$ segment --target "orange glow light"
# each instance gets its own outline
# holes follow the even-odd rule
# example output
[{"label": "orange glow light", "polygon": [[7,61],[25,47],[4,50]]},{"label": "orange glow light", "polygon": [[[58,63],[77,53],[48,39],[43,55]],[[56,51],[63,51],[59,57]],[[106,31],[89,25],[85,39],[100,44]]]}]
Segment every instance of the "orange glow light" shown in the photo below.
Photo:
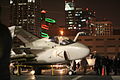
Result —
[{"label": "orange glow light", "polygon": [[63,35],[64,35],[64,31],[62,30],[60,30],[60,34]]}]

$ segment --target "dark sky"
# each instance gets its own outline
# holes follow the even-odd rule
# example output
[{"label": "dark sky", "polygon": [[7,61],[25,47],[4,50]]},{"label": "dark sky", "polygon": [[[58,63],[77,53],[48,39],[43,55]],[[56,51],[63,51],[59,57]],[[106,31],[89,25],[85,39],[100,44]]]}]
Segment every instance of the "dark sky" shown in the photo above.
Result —
[{"label": "dark sky", "polygon": [[107,19],[112,21],[114,23],[112,24],[119,25],[120,27],[120,0],[75,0],[78,2],[77,5],[78,6],[84,8],[89,7],[87,8],[93,9],[96,13],[96,17],[99,18],[107,18]]},{"label": "dark sky", "polygon": [[[89,8],[95,11],[96,13],[96,17],[99,18],[105,18],[112,21],[114,25],[116,25],[120,26],[120,2],[119,0],[75,0],[76,2],[76,6],[83,8]],[[41,1],[42,5],[41,7],[47,9],[48,12],[47,15],[48,16],[57,20],[58,25],[62,26],[63,24],[64,26],[64,17],[65,19],[64,12],[64,0],[43,0]],[[9,15],[8,10],[9,10],[7,6],[9,1],[10,0],[0,0],[0,4],[1,4],[3,9],[2,12],[2,22],[6,24],[8,24],[8,16],[9,18],[8,13]]]}]

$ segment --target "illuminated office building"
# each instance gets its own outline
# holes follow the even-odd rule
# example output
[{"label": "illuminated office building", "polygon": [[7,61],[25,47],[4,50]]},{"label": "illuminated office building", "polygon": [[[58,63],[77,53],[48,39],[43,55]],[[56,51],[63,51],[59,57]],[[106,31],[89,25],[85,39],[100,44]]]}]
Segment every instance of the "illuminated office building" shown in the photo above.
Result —
[{"label": "illuminated office building", "polygon": [[91,10],[90,11],[87,7],[86,9],[78,8],[75,7],[74,0],[66,0],[65,3],[65,26],[68,28],[66,29],[77,30],[85,33],[81,34],[84,35],[92,35],[93,33],[93,23],[95,20],[95,12]]},{"label": "illuminated office building", "polygon": [[103,35],[101,36],[106,35],[113,35],[113,25],[111,21],[103,20],[101,21],[95,21],[94,24],[95,25],[94,29],[95,27],[94,31],[95,31],[93,35],[95,36],[99,35]]},{"label": "illuminated office building", "polygon": [[10,0],[10,25],[13,26],[13,25],[16,26],[22,26],[22,28],[34,34],[39,37],[40,33],[41,29],[40,31],[41,20],[38,18],[41,17],[41,13],[40,12],[41,10],[40,5],[40,1],[42,0]]}]

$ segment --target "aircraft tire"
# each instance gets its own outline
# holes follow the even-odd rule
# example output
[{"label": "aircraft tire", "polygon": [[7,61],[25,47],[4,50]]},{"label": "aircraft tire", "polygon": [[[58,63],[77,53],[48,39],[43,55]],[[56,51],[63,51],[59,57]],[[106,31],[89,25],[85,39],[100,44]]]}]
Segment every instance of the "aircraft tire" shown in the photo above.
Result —
[{"label": "aircraft tire", "polygon": [[70,75],[75,75],[77,73],[71,70],[68,72],[68,75],[72,76]]},{"label": "aircraft tire", "polygon": [[37,67],[34,68],[35,72],[34,75],[41,75],[41,70],[42,72],[41,68]]}]

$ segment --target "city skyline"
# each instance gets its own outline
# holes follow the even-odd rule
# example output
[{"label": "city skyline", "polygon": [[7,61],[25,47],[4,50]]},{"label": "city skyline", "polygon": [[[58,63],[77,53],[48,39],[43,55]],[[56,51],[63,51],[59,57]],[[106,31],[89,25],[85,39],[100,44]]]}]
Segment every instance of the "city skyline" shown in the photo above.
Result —
[{"label": "city skyline", "polygon": [[[104,0],[104,1],[102,0],[98,1],[94,0],[90,1],[92,0],[76,0],[76,6],[79,7],[84,8],[88,8],[94,10],[96,13],[96,17],[99,18],[105,18],[113,22],[114,25],[120,26],[119,17],[120,19],[120,10],[118,9],[120,5],[119,6],[118,0],[114,1]],[[46,9],[48,11],[47,16],[50,17],[51,17],[57,20],[57,24],[61,26],[64,26],[65,22],[64,23],[65,19],[64,21],[65,18],[64,13],[64,1],[62,0],[42,0],[41,3],[42,3],[41,8]],[[2,4],[2,23],[6,24],[7,25],[8,25],[9,13],[8,14],[9,10],[8,8],[9,0],[2,0],[3,1],[0,1],[1,6]]]}]

